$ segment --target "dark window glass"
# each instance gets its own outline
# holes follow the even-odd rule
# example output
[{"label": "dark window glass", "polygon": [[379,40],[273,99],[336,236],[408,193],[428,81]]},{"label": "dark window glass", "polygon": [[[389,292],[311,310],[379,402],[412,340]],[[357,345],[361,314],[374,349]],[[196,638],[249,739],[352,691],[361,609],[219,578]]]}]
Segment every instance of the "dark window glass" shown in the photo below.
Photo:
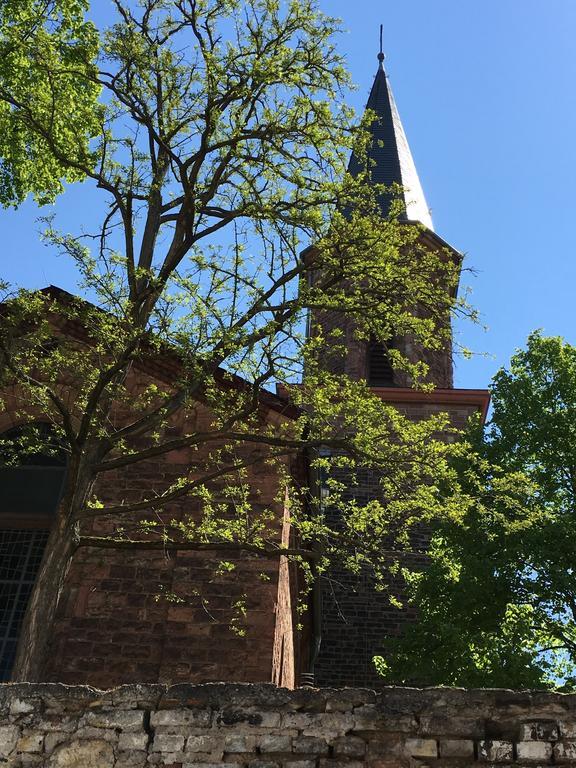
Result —
[{"label": "dark window glass", "polygon": [[[60,497],[65,471],[65,459],[54,438],[49,425],[38,424],[11,430],[0,435],[0,681],[10,680],[18,645],[18,640],[24,616],[41,562],[52,522]],[[32,431],[38,439],[38,450],[25,452],[15,460],[10,444],[25,434]],[[55,446],[43,454],[41,446]]]},{"label": "dark window glass", "polygon": [[388,351],[390,344],[386,345],[373,339],[368,345],[367,356],[367,376],[369,386],[376,387],[389,387],[395,385],[393,368],[392,368]]},{"label": "dark window glass", "polygon": [[65,469],[61,467],[22,466],[0,468],[1,509],[0,514],[0,526],[3,518],[9,516],[23,519],[27,517],[46,518],[46,525],[50,528],[50,521],[56,510],[60,495]]},{"label": "dark window glass", "polygon": [[40,564],[48,536],[48,530],[0,530],[0,680],[4,681],[9,680],[15,657],[21,625]]}]

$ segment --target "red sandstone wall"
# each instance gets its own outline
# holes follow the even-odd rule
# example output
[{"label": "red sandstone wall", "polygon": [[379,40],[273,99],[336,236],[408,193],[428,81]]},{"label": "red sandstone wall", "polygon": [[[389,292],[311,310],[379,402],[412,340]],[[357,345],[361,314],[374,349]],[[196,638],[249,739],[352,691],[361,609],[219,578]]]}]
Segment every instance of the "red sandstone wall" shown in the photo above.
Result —
[{"label": "red sandstone wall", "polygon": [[[49,638],[49,664],[43,679],[105,688],[128,682],[201,682],[215,680],[270,682],[275,674],[288,686],[293,678],[293,660],[291,610],[287,567],[279,558],[262,559],[246,554],[236,557],[201,552],[145,553],[134,551],[115,551],[83,547],[77,550],[70,567],[54,627]],[[95,494],[107,505],[136,502],[170,486],[193,457],[197,461],[200,455],[185,449],[101,475]],[[276,538],[287,537],[287,520],[283,521],[284,505],[277,501],[281,485],[274,468],[263,462],[250,469],[247,481],[254,490],[254,502],[277,510]],[[138,538],[144,537],[134,526],[143,513],[132,513],[131,517],[97,518],[82,533],[96,535],[117,535],[119,527]],[[198,405],[168,427],[167,439],[185,434],[185,429],[208,430],[212,418],[206,406]],[[186,498],[163,509],[162,518],[167,521],[199,513],[197,502]],[[286,647],[282,671],[272,671],[277,622]],[[214,568],[221,558],[235,563],[237,569],[231,574],[218,576]],[[0,415],[0,431],[13,425],[10,412]],[[132,416],[120,410],[113,416],[118,427]],[[233,604],[243,602],[246,610],[245,621]],[[133,384],[134,388],[151,380],[140,374]],[[266,418],[282,419],[278,413],[270,413]],[[172,594],[178,599],[171,603],[164,595]],[[258,452],[258,445],[243,451]],[[233,630],[234,619],[241,619]]]},{"label": "red sandstone wall", "polygon": [[[319,313],[312,323],[322,329],[328,343],[323,358],[323,364],[327,370],[333,373],[343,373],[355,380],[368,378],[368,344],[355,338],[354,323],[337,311]],[[425,361],[429,369],[426,380],[441,388],[453,388],[452,352],[450,343],[440,350],[426,350],[406,338],[394,339],[394,346],[412,363]],[[402,371],[395,371],[394,380],[396,386],[406,387],[410,385],[409,377]],[[331,352],[330,345],[331,337],[338,347],[345,347],[346,351],[344,355]],[[334,339],[331,334],[336,329],[343,332],[343,337],[338,336]]]},{"label": "red sandstone wall", "polygon": [[[285,569],[279,558],[263,561],[250,555],[224,558],[236,564],[234,573],[220,576],[215,573],[218,555],[202,552],[144,553],[83,548],[78,550],[69,573],[63,598],[51,639],[51,663],[46,675],[47,680],[106,687],[129,682],[200,682],[211,680],[266,682],[272,679],[273,653],[276,622],[286,623],[285,632],[292,631],[283,614],[291,608],[282,601],[277,611],[278,598],[284,594]],[[99,495],[107,505],[136,500],[164,488],[177,478],[185,457],[181,454],[179,463],[174,456],[107,473],[100,483]],[[257,492],[258,503],[274,506],[279,487],[275,472],[263,464],[251,473],[249,480]],[[95,520],[91,532],[97,535],[114,534],[127,520]],[[196,512],[192,502],[184,500],[165,511],[169,520]],[[245,603],[247,615],[235,631],[230,627],[238,613],[233,604],[239,601]],[[166,593],[176,596],[177,602],[169,602]]]}]

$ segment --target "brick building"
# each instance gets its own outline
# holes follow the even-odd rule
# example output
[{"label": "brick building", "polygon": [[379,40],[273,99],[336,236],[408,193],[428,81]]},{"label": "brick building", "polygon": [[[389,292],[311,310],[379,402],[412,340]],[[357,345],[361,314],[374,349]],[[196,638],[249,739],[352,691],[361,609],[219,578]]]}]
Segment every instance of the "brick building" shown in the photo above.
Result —
[{"label": "brick building", "polygon": [[[92,684],[105,689],[121,682],[210,680],[257,681],[294,685],[294,655],[290,575],[285,558],[260,559],[221,551],[138,552],[80,547],[75,551],[48,641],[47,659],[40,673],[43,680]],[[2,515],[0,526],[0,599],[2,642],[2,679],[9,679],[16,652],[20,626],[59,501],[64,473],[64,461],[41,453],[27,458],[26,465],[1,469]],[[181,476],[182,467],[199,460],[192,446],[101,474],[94,491],[105,506],[129,503],[163,491]],[[258,461],[259,446],[243,448],[255,452],[256,462],[249,468],[245,483],[258,490],[258,503],[274,511],[278,538],[287,544],[289,532],[283,505],[276,501],[283,491],[277,468]],[[178,360],[158,354],[134,369],[126,386],[129,392],[152,384],[165,389],[180,375]],[[190,431],[208,432],[214,414],[200,398],[193,407],[181,409],[165,430],[170,440]],[[119,530],[138,540],[138,520],[148,515],[136,514],[130,518],[99,516],[97,509],[91,522],[82,522],[82,536],[118,536]],[[294,409],[287,401],[262,390],[258,409],[267,424],[278,424],[293,417]],[[163,508],[164,520],[177,521],[194,517],[199,502],[184,497]],[[246,594],[250,620],[243,635],[228,630],[235,615],[233,604]],[[10,393],[4,393],[7,407],[0,417],[0,434],[8,435],[20,429],[15,407],[11,407]],[[224,557],[236,565],[235,579],[215,575],[216,562]],[[83,328],[66,320],[60,332],[83,343]],[[115,408],[112,418],[119,424],[130,423],[132,415],[126,405]],[[286,471],[293,475],[301,471],[298,460],[287,459]],[[66,293],[50,287],[44,292],[66,302]],[[224,376],[219,386],[227,388],[243,385]],[[178,602],[160,597],[160,591],[178,595]]]},{"label": "brick building", "polygon": [[[106,687],[129,682],[201,682],[215,680],[278,683],[292,688],[304,673],[313,674],[318,685],[369,685],[377,682],[370,662],[385,634],[397,631],[409,615],[391,607],[387,599],[378,597],[366,577],[355,580],[337,573],[327,586],[317,588],[305,633],[295,633],[293,616],[297,574],[282,557],[263,564],[248,557],[237,557],[237,586],[213,576],[211,552],[178,552],[167,558],[162,552],[131,553],[79,549],[73,559],[49,641],[49,657],[41,679]],[[43,551],[62,480],[63,466],[57,459],[37,456],[27,466],[1,470],[0,553],[0,648],[2,679],[9,679],[18,640],[18,632]],[[380,397],[416,419],[438,412],[448,412],[456,426],[462,426],[472,413],[487,409],[488,397],[484,390],[454,390],[450,347],[427,359],[435,391],[423,394],[409,387],[407,380],[391,368],[383,345],[356,342],[351,328],[345,327],[348,353],[341,370],[353,378],[365,378]],[[406,187],[406,227],[416,222],[425,226],[420,237],[426,248],[443,250],[450,246],[434,233],[429,212],[383,67],[382,55],[367,106],[378,115],[373,125],[372,172],[375,182]],[[177,476],[178,465],[189,460],[186,449],[137,466],[107,473],[106,484],[98,493],[106,502],[149,491]],[[290,535],[285,510],[278,503],[279,477],[264,464],[251,470],[250,482],[258,487],[262,502],[275,508],[279,538],[287,542]],[[241,594],[249,582],[249,622],[244,636],[226,632],[234,590]],[[168,387],[175,373],[173,362],[160,356],[135,375]],[[269,424],[292,418],[289,402],[262,392],[261,411]],[[169,585],[189,585],[190,599],[181,604],[158,599],[158,584]],[[171,426],[176,435],[185,428],[185,419],[209,423],[210,411],[201,403]],[[367,501],[377,493],[377,477],[366,474],[351,493]],[[9,405],[0,416],[0,434],[19,426]],[[106,534],[113,530],[115,521],[94,519],[91,533]],[[403,338],[391,341],[416,360],[422,353]],[[302,461],[294,461],[286,468],[292,473],[306,471]],[[342,324],[338,315],[317,320],[326,326]],[[381,197],[382,214],[386,216],[392,201],[386,196]],[[186,511],[177,505],[169,511],[176,519]],[[358,159],[351,157],[350,171],[358,172]],[[265,570],[265,581],[253,578]]]},{"label": "brick building", "polygon": [[[386,594],[377,593],[369,576],[365,574],[355,577],[348,573],[338,573],[318,587],[317,606],[317,641],[313,661],[315,683],[320,686],[378,686],[378,677],[371,659],[381,651],[383,638],[400,632],[404,623],[414,618],[408,609],[394,608]],[[447,344],[441,352],[427,352],[417,349],[407,338],[392,338],[388,346],[398,348],[411,360],[425,359],[429,369],[429,379],[436,389],[429,393],[420,392],[410,387],[406,375],[393,369],[388,358],[388,350],[382,344],[357,342],[351,323],[342,324],[342,317],[325,315],[316,319],[328,338],[332,327],[343,328],[345,332],[347,355],[335,361],[335,372],[343,372],[353,379],[365,379],[382,400],[398,407],[403,413],[416,420],[441,412],[448,413],[453,424],[461,429],[472,414],[479,412],[486,416],[489,398],[486,390],[455,389],[453,385],[452,347]],[[431,216],[383,64],[384,55],[380,52],[378,69],[366,106],[377,116],[372,125],[373,143],[368,155],[372,180],[389,188],[402,187],[404,211],[400,218],[406,225],[421,228],[420,241],[425,248],[448,254],[460,264],[461,255],[434,232]],[[378,496],[378,476],[365,470],[350,491],[350,496],[364,502]],[[425,557],[427,534],[422,530],[412,557],[420,561]],[[394,196],[385,193],[378,198],[383,216],[389,215]],[[362,166],[353,155],[348,169],[355,175]],[[402,584],[398,582],[391,585],[391,591],[401,598]]]}]

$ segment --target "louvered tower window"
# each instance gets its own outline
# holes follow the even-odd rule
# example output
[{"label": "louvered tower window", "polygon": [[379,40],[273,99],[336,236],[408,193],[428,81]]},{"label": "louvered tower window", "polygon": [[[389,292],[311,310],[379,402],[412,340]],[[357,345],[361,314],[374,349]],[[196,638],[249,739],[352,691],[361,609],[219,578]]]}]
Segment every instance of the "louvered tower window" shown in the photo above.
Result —
[{"label": "louvered tower window", "polygon": [[391,365],[388,349],[391,347],[391,342],[386,345],[373,339],[369,342],[367,350],[367,377],[368,385],[372,387],[388,387],[395,386],[393,369]]},{"label": "louvered tower window", "polygon": [[25,432],[32,430],[39,443],[46,445],[53,439],[49,425],[37,424],[31,427],[11,430],[0,435],[0,681],[10,680],[22,623],[40,565],[62,488],[65,470],[65,460],[61,452],[44,454],[42,450],[22,456],[16,463],[9,446],[16,443]]}]

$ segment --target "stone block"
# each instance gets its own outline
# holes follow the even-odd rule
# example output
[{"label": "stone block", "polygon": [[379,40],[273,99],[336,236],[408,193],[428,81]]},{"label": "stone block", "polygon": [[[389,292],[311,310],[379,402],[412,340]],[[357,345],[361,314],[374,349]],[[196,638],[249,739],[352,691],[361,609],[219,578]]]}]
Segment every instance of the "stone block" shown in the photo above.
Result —
[{"label": "stone block", "polygon": [[143,751],[147,750],[149,738],[148,734],[144,732],[140,733],[127,732],[125,733],[121,733],[118,738],[118,748],[121,750],[138,750]]},{"label": "stone block", "polygon": [[[485,721],[479,718],[465,717],[466,712],[462,712],[462,716],[432,715],[421,715],[417,724],[413,719],[406,724],[410,732],[417,731],[420,736],[432,736],[436,737],[449,736],[454,739],[468,739],[475,740],[486,738]],[[385,727],[389,728],[389,722],[387,719]]]},{"label": "stone block", "polygon": [[293,752],[300,754],[313,754],[319,756],[328,754],[328,744],[325,739],[319,737],[305,736],[304,736],[293,739]]},{"label": "stone block", "polygon": [[231,763],[217,762],[211,763],[207,762],[203,763],[194,763],[186,762],[182,764],[182,768],[230,768]]},{"label": "stone block", "polygon": [[207,710],[179,709],[181,710],[160,710],[152,713],[150,721],[153,729],[159,729],[168,732],[181,730],[182,726],[202,728],[209,727],[211,723],[211,713]]},{"label": "stone block", "polygon": [[576,741],[572,740],[563,740],[563,741],[555,743],[553,749],[554,757],[556,762],[561,762],[574,761],[576,764]]},{"label": "stone block", "polygon": [[365,768],[364,763],[359,761],[345,761],[334,759],[328,759],[324,758],[319,760],[319,768]]},{"label": "stone block", "polygon": [[78,739],[84,739],[103,740],[111,742],[117,742],[119,733],[116,729],[107,729],[96,727],[79,727],[74,735]]},{"label": "stone block", "polygon": [[354,730],[374,730],[380,728],[382,721],[382,715],[378,711],[374,705],[363,705],[365,706],[356,707],[353,712],[354,724]]},{"label": "stone block", "polygon": [[316,719],[314,715],[307,713],[287,713],[283,715],[282,722],[282,729],[295,729],[300,731],[313,726]]},{"label": "stone block", "polygon": [[498,763],[497,762],[513,761],[513,746],[512,742],[497,740],[483,740],[478,743],[478,760]]},{"label": "stone block", "polygon": [[375,761],[382,761],[390,759],[392,757],[405,759],[405,750],[404,737],[400,734],[394,734],[378,733],[376,738],[371,738],[367,743],[367,761],[371,764]]},{"label": "stone block", "polygon": [[526,741],[517,743],[517,760],[536,761],[548,761],[551,759],[553,752],[552,744],[547,742],[531,741]]},{"label": "stone block", "polygon": [[38,703],[33,700],[29,700],[25,699],[15,698],[10,702],[9,711],[11,715],[15,715],[28,714],[34,711]]},{"label": "stone block", "polygon": [[255,751],[256,740],[256,736],[250,736],[235,734],[224,737],[224,751],[227,753],[246,753]]},{"label": "stone block", "polygon": [[329,697],[326,703],[326,712],[348,712],[354,709],[354,705],[353,701],[345,698],[333,697]]},{"label": "stone block", "polygon": [[280,763],[272,762],[260,759],[261,760],[256,760],[248,762],[248,768],[280,768]]},{"label": "stone block", "polygon": [[257,744],[262,754],[273,753],[290,753],[292,750],[292,739],[290,736],[269,734],[259,737]]},{"label": "stone block", "polygon": [[94,711],[87,712],[80,723],[94,728],[115,729],[128,732],[138,731],[143,729],[143,724],[144,712],[139,710],[121,711],[102,711],[98,712]]},{"label": "stone block", "polygon": [[561,738],[570,739],[576,739],[576,721],[568,721],[560,720],[558,723]]},{"label": "stone block", "polygon": [[234,727],[239,725],[244,726],[244,725],[265,728],[276,728],[280,726],[281,722],[281,713],[272,711],[263,711],[251,708],[240,710],[227,709],[217,713],[215,716],[216,723],[221,726],[230,726]]},{"label": "stone block", "polygon": [[54,716],[49,718],[45,717],[36,722],[36,728],[44,732],[48,733],[53,731],[71,733],[77,729],[78,725],[78,719],[64,716]]},{"label": "stone block", "polygon": [[189,736],[186,742],[185,751],[187,753],[209,753],[218,750],[223,752],[223,738],[218,734],[204,734],[202,735],[197,735]]},{"label": "stone block", "polygon": [[5,726],[0,726],[0,758],[7,757],[12,752],[15,747],[20,735],[20,729],[14,725],[7,725]]},{"label": "stone block", "polygon": [[163,752],[170,753],[183,751],[184,747],[185,739],[184,735],[180,734],[156,733],[152,744],[149,751],[156,752]]},{"label": "stone block", "polygon": [[529,741],[533,740],[546,741],[557,741],[559,738],[559,725],[554,721],[533,721],[521,724],[520,741]]},{"label": "stone block", "polygon": [[278,728],[281,723],[281,715],[279,712],[267,711],[247,710],[248,714],[258,715],[259,719],[258,726],[264,728]]},{"label": "stone block", "polygon": [[369,723],[367,718],[355,719],[354,731],[379,731],[384,730],[399,733],[409,734],[430,735],[423,733],[418,730],[418,725],[413,715],[391,715],[377,720],[373,719]]},{"label": "stone block", "polygon": [[405,743],[405,749],[412,757],[419,758],[437,758],[438,754],[438,748],[437,741],[434,739],[408,738]]},{"label": "stone block", "polygon": [[354,719],[350,714],[342,713],[322,713],[318,714],[298,713],[288,713],[283,716],[282,723],[283,729],[289,729],[293,728],[301,731],[304,736],[322,736],[328,733],[332,736],[342,735],[354,728]]},{"label": "stone block", "polygon": [[286,760],[288,761],[283,761],[282,765],[286,768],[316,768],[316,760],[300,760],[290,761]]},{"label": "stone block", "polygon": [[361,738],[353,736],[346,736],[335,739],[331,743],[335,756],[358,757],[364,757],[366,750],[366,742]]},{"label": "stone block", "polygon": [[114,758],[113,749],[110,743],[104,741],[92,740],[85,741],[75,741],[60,745],[53,753],[49,759],[46,768],[91,768],[109,768],[114,765]]},{"label": "stone block", "polygon": [[474,744],[473,740],[449,739],[439,741],[439,752],[441,758],[469,758],[474,756]]},{"label": "stone block", "polygon": [[43,751],[44,737],[43,733],[36,731],[25,731],[17,742],[17,751],[23,753],[40,753]]},{"label": "stone block", "polygon": [[[118,751],[116,754],[116,761],[114,764],[114,768],[144,768],[147,764],[147,752],[130,750],[128,751]],[[170,768],[165,763],[163,768]],[[179,768],[180,764],[176,764]]]},{"label": "stone block", "polygon": [[[152,752],[143,756],[145,760],[145,766],[152,765],[158,766],[158,768],[181,768],[183,762],[185,761],[186,757],[183,752],[163,753]],[[143,753],[137,753],[141,755]]]},{"label": "stone block", "polygon": [[370,768],[406,768],[406,763],[404,759],[396,759],[392,758],[392,759],[372,761],[370,764]]},{"label": "stone block", "polygon": [[15,764],[14,768],[41,768],[45,765],[44,760],[44,756],[40,754],[25,753],[18,756],[18,760],[19,762]]},{"label": "stone block", "polygon": [[51,731],[45,735],[44,740],[44,748],[45,752],[49,754],[60,744],[70,739],[70,734],[66,732]]}]

